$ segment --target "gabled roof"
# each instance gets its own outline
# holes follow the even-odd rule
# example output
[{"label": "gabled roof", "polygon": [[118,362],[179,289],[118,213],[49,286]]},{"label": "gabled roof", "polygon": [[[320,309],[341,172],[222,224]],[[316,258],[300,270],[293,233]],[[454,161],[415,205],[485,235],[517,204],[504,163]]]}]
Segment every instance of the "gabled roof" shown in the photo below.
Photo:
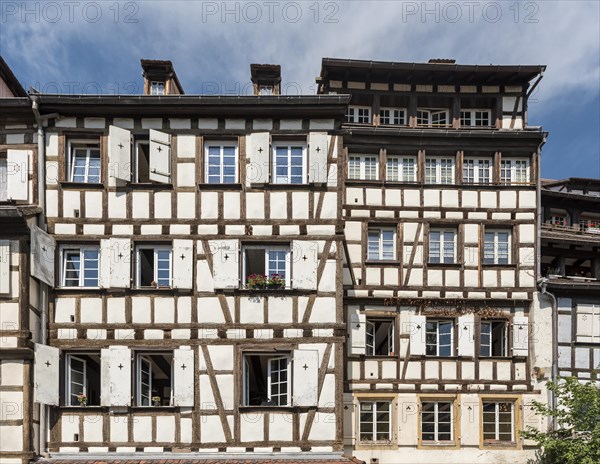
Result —
[{"label": "gabled roof", "polygon": [[10,68],[0,54],[0,77],[5,83],[9,89],[15,97],[27,97],[27,93],[18,80]]}]

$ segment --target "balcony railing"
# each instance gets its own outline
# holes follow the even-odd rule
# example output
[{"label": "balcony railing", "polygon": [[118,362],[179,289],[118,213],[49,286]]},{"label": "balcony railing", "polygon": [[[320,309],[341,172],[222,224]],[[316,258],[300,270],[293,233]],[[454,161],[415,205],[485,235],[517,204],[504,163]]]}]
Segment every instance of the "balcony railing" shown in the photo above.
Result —
[{"label": "balcony railing", "polygon": [[542,230],[558,233],[562,233],[584,237],[587,239],[598,240],[600,241],[600,227],[587,226],[583,226],[578,224],[570,226],[568,225],[555,224],[548,222],[542,224]]}]

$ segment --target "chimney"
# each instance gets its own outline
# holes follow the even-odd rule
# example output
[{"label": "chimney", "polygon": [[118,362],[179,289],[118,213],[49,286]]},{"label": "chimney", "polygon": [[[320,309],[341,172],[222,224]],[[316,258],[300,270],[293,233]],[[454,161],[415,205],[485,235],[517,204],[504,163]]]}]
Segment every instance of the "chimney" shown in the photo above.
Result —
[{"label": "chimney", "polygon": [[150,60],[142,59],[141,64],[143,72],[144,82],[144,95],[177,95],[184,94],[183,89],[175,72],[172,62],[168,60]]},{"label": "chimney", "polygon": [[281,66],[272,64],[250,64],[251,76],[251,80],[253,85],[254,96],[263,95],[280,95],[281,91]]}]

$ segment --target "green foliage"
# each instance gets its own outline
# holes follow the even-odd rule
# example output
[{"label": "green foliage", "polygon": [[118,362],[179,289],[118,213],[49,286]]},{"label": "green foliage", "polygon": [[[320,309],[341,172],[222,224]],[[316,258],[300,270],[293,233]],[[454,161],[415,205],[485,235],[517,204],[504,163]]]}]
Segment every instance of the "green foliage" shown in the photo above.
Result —
[{"label": "green foliage", "polygon": [[572,376],[568,378],[559,378],[558,382],[548,382],[548,389],[555,394],[557,402],[557,409],[534,400],[533,407],[536,414],[553,419],[556,425],[554,430],[544,431],[528,426],[526,430],[521,432],[522,437],[536,441],[541,448],[536,464],[600,464],[600,389],[592,382],[582,383]]}]

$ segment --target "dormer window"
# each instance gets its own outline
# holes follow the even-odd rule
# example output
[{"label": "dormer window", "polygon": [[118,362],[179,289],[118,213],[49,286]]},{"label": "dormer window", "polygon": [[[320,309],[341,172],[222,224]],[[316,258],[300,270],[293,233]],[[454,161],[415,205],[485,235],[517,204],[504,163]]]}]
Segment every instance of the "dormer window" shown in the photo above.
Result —
[{"label": "dormer window", "polygon": [[165,95],[165,82],[163,81],[151,81],[151,85],[150,92],[151,95]]}]

